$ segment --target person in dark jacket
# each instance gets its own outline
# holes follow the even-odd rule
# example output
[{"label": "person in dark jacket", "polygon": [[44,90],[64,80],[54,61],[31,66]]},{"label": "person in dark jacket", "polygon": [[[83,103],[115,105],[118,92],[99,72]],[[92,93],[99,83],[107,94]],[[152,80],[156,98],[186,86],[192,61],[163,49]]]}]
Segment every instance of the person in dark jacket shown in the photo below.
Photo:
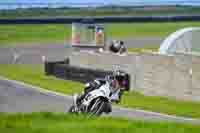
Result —
[{"label": "person in dark jacket", "polygon": [[127,52],[127,49],[123,41],[121,40],[113,40],[111,43],[110,47],[109,45],[109,50],[114,53],[117,53],[122,54]]}]

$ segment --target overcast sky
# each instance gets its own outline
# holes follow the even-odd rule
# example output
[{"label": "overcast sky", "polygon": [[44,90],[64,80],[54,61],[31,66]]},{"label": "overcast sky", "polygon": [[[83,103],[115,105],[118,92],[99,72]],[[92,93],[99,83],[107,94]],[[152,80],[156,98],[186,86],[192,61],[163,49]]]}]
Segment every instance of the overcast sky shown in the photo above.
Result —
[{"label": "overcast sky", "polygon": [[[54,3],[67,3],[67,6],[81,7],[94,6],[99,6],[112,4],[121,5],[136,5],[134,6],[141,5],[174,5],[178,4],[187,5],[191,5],[200,6],[200,0],[0,0],[0,9],[8,9],[17,8],[15,7],[11,7],[10,4],[8,5],[2,4],[4,3],[14,3],[12,4],[19,3]],[[26,7],[29,7],[30,5],[26,5]],[[53,4],[53,6],[57,6],[54,4]],[[16,5],[11,5],[14,6],[18,6]],[[30,6],[34,7],[33,6],[33,5]],[[37,7],[39,6],[38,4]],[[42,6],[41,4],[40,6]],[[72,4],[69,4],[70,3]],[[63,7],[63,4],[62,5]]]},{"label": "overcast sky", "polygon": [[45,2],[43,3],[48,2],[46,3],[51,2],[65,2],[80,3],[104,3],[104,2],[109,3],[107,2],[114,3],[124,2],[123,3],[129,2],[127,3],[132,2],[140,2],[144,3],[144,2],[148,3],[155,2],[162,2],[160,3],[168,1],[173,2],[192,2],[190,1],[195,2],[200,2],[200,0],[0,0],[1,3],[8,2],[18,3],[19,2],[25,2],[29,3],[34,2]]}]

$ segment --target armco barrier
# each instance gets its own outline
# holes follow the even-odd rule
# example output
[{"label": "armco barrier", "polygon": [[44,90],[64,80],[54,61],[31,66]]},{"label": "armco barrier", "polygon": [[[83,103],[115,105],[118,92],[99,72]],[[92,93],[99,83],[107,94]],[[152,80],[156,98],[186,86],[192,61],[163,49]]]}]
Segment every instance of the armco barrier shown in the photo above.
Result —
[{"label": "armco barrier", "polygon": [[64,78],[64,79],[77,81],[82,82],[84,83],[92,80],[96,78],[103,78],[107,75],[113,73],[110,71],[105,71],[92,69],[77,67],[78,66],[65,65],[61,64],[57,64],[56,66],[55,64],[55,76],[60,78]]},{"label": "armco barrier", "polygon": [[52,62],[48,62],[48,61],[44,63],[45,76],[46,75],[54,75],[55,73],[55,65],[60,64],[69,64],[69,58],[65,59],[67,60],[62,61]]},{"label": "armco barrier", "polygon": [[[76,81],[84,83],[91,81],[97,78],[105,78],[106,75],[110,75],[114,72],[110,71],[106,71],[98,69],[84,68],[76,66],[72,66],[66,63],[62,62],[46,62],[45,65],[45,71],[46,75],[53,75],[57,77],[62,79]],[[129,90],[130,88],[130,77],[127,73],[126,79],[127,83],[126,84],[126,90]]]}]

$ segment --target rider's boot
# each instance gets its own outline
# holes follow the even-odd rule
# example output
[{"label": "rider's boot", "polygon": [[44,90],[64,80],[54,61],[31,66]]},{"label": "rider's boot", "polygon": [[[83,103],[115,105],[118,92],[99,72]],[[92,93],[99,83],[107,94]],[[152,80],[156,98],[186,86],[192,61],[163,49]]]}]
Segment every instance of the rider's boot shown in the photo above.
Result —
[{"label": "rider's boot", "polygon": [[85,93],[81,93],[83,94],[77,95],[78,94],[74,95],[74,102],[75,106],[79,105],[84,98],[85,97]]},{"label": "rider's boot", "polygon": [[82,94],[78,96],[77,95],[76,104],[79,105],[84,98],[85,96],[86,95]]}]

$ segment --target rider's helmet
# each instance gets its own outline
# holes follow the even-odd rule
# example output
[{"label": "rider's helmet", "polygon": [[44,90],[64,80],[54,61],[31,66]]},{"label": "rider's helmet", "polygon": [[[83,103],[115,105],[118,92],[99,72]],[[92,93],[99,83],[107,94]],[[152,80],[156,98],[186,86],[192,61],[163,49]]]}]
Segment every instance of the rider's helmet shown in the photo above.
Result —
[{"label": "rider's helmet", "polygon": [[120,87],[125,88],[127,84],[127,73],[124,72],[120,70],[118,70],[114,72],[114,77],[115,81],[117,81],[120,86]]},{"label": "rider's helmet", "polygon": [[122,40],[120,40],[118,41],[121,46],[125,44],[124,43]]},{"label": "rider's helmet", "polygon": [[110,51],[111,51],[115,53],[119,52],[119,51],[121,47],[121,45],[119,41],[115,40],[114,39],[111,43],[110,48],[109,46]]}]

